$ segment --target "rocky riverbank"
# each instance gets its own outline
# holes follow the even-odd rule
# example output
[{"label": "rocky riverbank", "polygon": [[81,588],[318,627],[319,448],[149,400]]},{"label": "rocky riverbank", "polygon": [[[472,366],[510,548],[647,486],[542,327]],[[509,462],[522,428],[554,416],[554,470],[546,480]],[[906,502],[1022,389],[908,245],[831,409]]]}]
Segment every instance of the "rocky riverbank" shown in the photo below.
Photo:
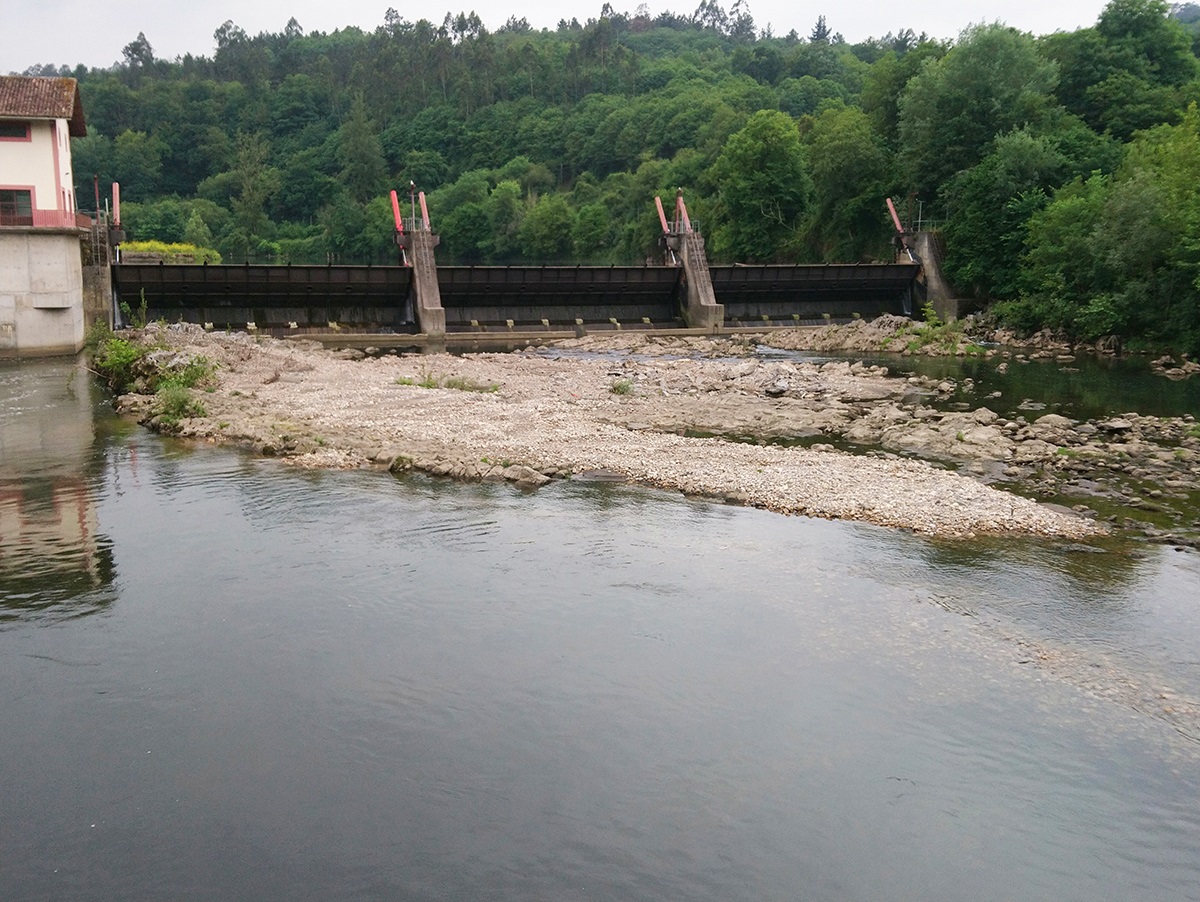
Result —
[{"label": "rocky riverbank", "polygon": [[[955,446],[1000,452],[1006,467],[1025,465],[1021,449],[1046,437],[973,412],[971,422],[924,413],[920,399],[939,389],[889,375],[883,368],[841,363],[820,366],[735,357],[738,343],[697,339],[660,340],[654,354],[587,354],[579,349],[503,354],[364,357],[360,352],[329,352],[314,345],[174,326],[149,328],[140,340],[156,345],[154,366],[172,372],[202,357],[216,366],[183,414],[166,412],[159,396],[123,395],[118,407],[154,428],[198,439],[242,444],[303,466],[374,466],[468,479],[508,480],[530,489],[556,478],[611,474],[640,483],[791,514],[860,520],[944,537],[1011,532],[1084,539],[1107,531],[1104,525],[1075,512],[1041,504],[952,471],[935,460],[951,429]],[[931,442],[919,449],[888,431],[906,422]],[[880,430],[876,448],[861,454],[846,450],[865,429]],[[784,446],[805,435],[815,440],[809,448]]]},{"label": "rocky riverbank", "polygon": [[[1157,417],[1134,413],[1078,420],[1033,409],[1007,418],[986,406],[994,397],[980,397],[972,404],[948,404],[949,399],[973,398],[976,389],[970,379],[890,378],[845,383],[844,376],[882,376],[884,371],[849,360],[802,366],[748,360],[734,369],[747,390],[728,395],[715,382],[702,383],[700,393],[680,393],[652,402],[649,413],[629,404],[626,423],[650,420],[653,429],[720,436],[739,440],[798,443],[820,448],[824,441],[860,453],[878,451],[943,462],[984,482],[1073,507],[1074,511],[1163,542],[1200,547],[1200,426],[1193,416]],[[914,325],[902,317],[886,317],[839,326],[758,334],[695,344],[692,353],[719,358],[750,355],[756,346],[822,352],[900,350]],[[1033,360],[1048,360],[1070,370],[1078,352],[1047,333],[1033,346],[974,347],[972,352],[997,359],[998,371]],[[678,343],[629,335],[616,339],[616,347],[637,358],[673,353]],[[588,338],[566,344],[584,351],[612,346],[602,338]],[[969,342],[940,345],[942,353],[963,353]],[[1160,375],[1181,378],[1161,369],[1173,360],[1164,358],[1151,362]],[[922,346],[915,354],[935,353],[939,347]],[[1087,349],[1093,353],[1112,353],[1104,347]]]}]

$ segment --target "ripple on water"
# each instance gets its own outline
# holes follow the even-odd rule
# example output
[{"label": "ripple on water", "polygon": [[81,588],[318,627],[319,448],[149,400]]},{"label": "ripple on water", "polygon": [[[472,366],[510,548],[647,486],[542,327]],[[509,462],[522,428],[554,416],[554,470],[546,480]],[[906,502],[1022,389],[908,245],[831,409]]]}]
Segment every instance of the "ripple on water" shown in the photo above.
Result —
[{"label": "ripple on water", "polygon": [[[98,483],[96,517],[119,573],[111,616],[52,630],[1,631],[0,761],[8,762],[0,796],[10,824],[22,824],[21,861],[74,862],[55,887],[86,871],[95,894],[154,896],[164,885],[219,896],[352,898],[354,892],[501,898],[1183,898],[1199,876],[1196,759],[1162,722],[1082,687],[1073,670],[1016,664],[1011,638],[1077,647],[1084,627],[1151,645],[1156,595],[1193,586],[1196,574],[1153,555],[1119,562],[1103,573],[1058,565],[1051,542],[938,543],[875,527],[788,518],[621,486],[557,484],[532,498],[503,487],[355,473],[309,474],[223,452],[175,453],[149,439],[119,446]],[[24,871],[27,884],[0,873],[0,889],[43,889],[53,878]],[[207,856],[246,847],[220,883]],[[1137,676],[1144,660],[1121,657],[1122,673]]]}]

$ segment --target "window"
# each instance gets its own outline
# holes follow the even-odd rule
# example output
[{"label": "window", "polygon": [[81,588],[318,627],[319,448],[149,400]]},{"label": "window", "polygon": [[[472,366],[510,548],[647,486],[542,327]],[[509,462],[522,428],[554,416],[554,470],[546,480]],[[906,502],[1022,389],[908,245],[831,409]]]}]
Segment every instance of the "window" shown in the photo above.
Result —
[{"label": "window", "polygon": [[31,134],[30,123],[17,121],[0,121],[0,140],[14,140],[25,141],[30,140]]},{"label": "window", "polygon": [[0,225],[33,225],[33,217],[32,194],[31,190],[11,189],[0,189]]}]

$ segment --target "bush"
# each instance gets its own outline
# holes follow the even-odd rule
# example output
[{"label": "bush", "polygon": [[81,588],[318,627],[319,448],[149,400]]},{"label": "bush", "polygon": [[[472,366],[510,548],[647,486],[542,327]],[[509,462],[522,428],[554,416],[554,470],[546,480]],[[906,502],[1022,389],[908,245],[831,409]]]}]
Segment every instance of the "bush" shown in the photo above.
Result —
[{"label": "bush", "polygon": [[171,264],[220,264],[222,260],[220,253],[214,249],[181,243],[166,243],[159,241],[130,241],[121,245],[122,256],[141,255],[152,255],[160,258],[163,262]]},{"label": "bush", "polygon": [[158,414],[168,423],[175,423],[184,418],[205,416],[206,412],[203,406],[193,397],[190,389],[177,383],[168,383],[161,386],[156,393]]},{"label": "bush", "polygon": [[149,349],[109,333],[108,337],[100,338],[93,353],[93,368],[105,381],[111,390],[118,394],[129,391],[138,375],[137,368],[140,361],[149,353]]}]

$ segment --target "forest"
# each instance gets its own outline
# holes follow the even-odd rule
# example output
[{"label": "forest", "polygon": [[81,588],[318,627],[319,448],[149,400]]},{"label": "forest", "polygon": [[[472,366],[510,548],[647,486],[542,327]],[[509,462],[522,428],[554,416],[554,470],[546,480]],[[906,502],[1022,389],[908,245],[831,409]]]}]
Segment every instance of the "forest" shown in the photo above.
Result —
[{"label": "forest", "polygon": [[490,32],[474,12],[410,22],[391,9],[374,31],[306,32],[294,18],[280,32],[249,35],[231,21],[216,29],[214,54],[162,60],[140,33],[110,69],[40,65],[25,74],[77,77],[90,133],[72,144],[80,207],[91,206],[94,179],[122,184],[123,224],[131,238],[214,247],[226,262],[396,262],[389,191],[425,190],[444,262],[639,263],[656,254],[655,194],[668,199],[680,188],[716,262],[848,262],[890,259],[892,231],[884,199],[944,237],[946,273],[960,295],[1020,330],[1060,329],[1083,341],[1116,334],[1127,343],[1200,354],[1200,6],[1151,0],[1111,0],[1092,27],[1035,37],[998,23],[975,24],[947,43],[905,29],[851,45],[821,16],[808,34],[760,31],[743,0],[726,10],[715,0],[703,0],[692,15],[617,12],[606,2],[597,17],[538,31],[517,16]]}]

